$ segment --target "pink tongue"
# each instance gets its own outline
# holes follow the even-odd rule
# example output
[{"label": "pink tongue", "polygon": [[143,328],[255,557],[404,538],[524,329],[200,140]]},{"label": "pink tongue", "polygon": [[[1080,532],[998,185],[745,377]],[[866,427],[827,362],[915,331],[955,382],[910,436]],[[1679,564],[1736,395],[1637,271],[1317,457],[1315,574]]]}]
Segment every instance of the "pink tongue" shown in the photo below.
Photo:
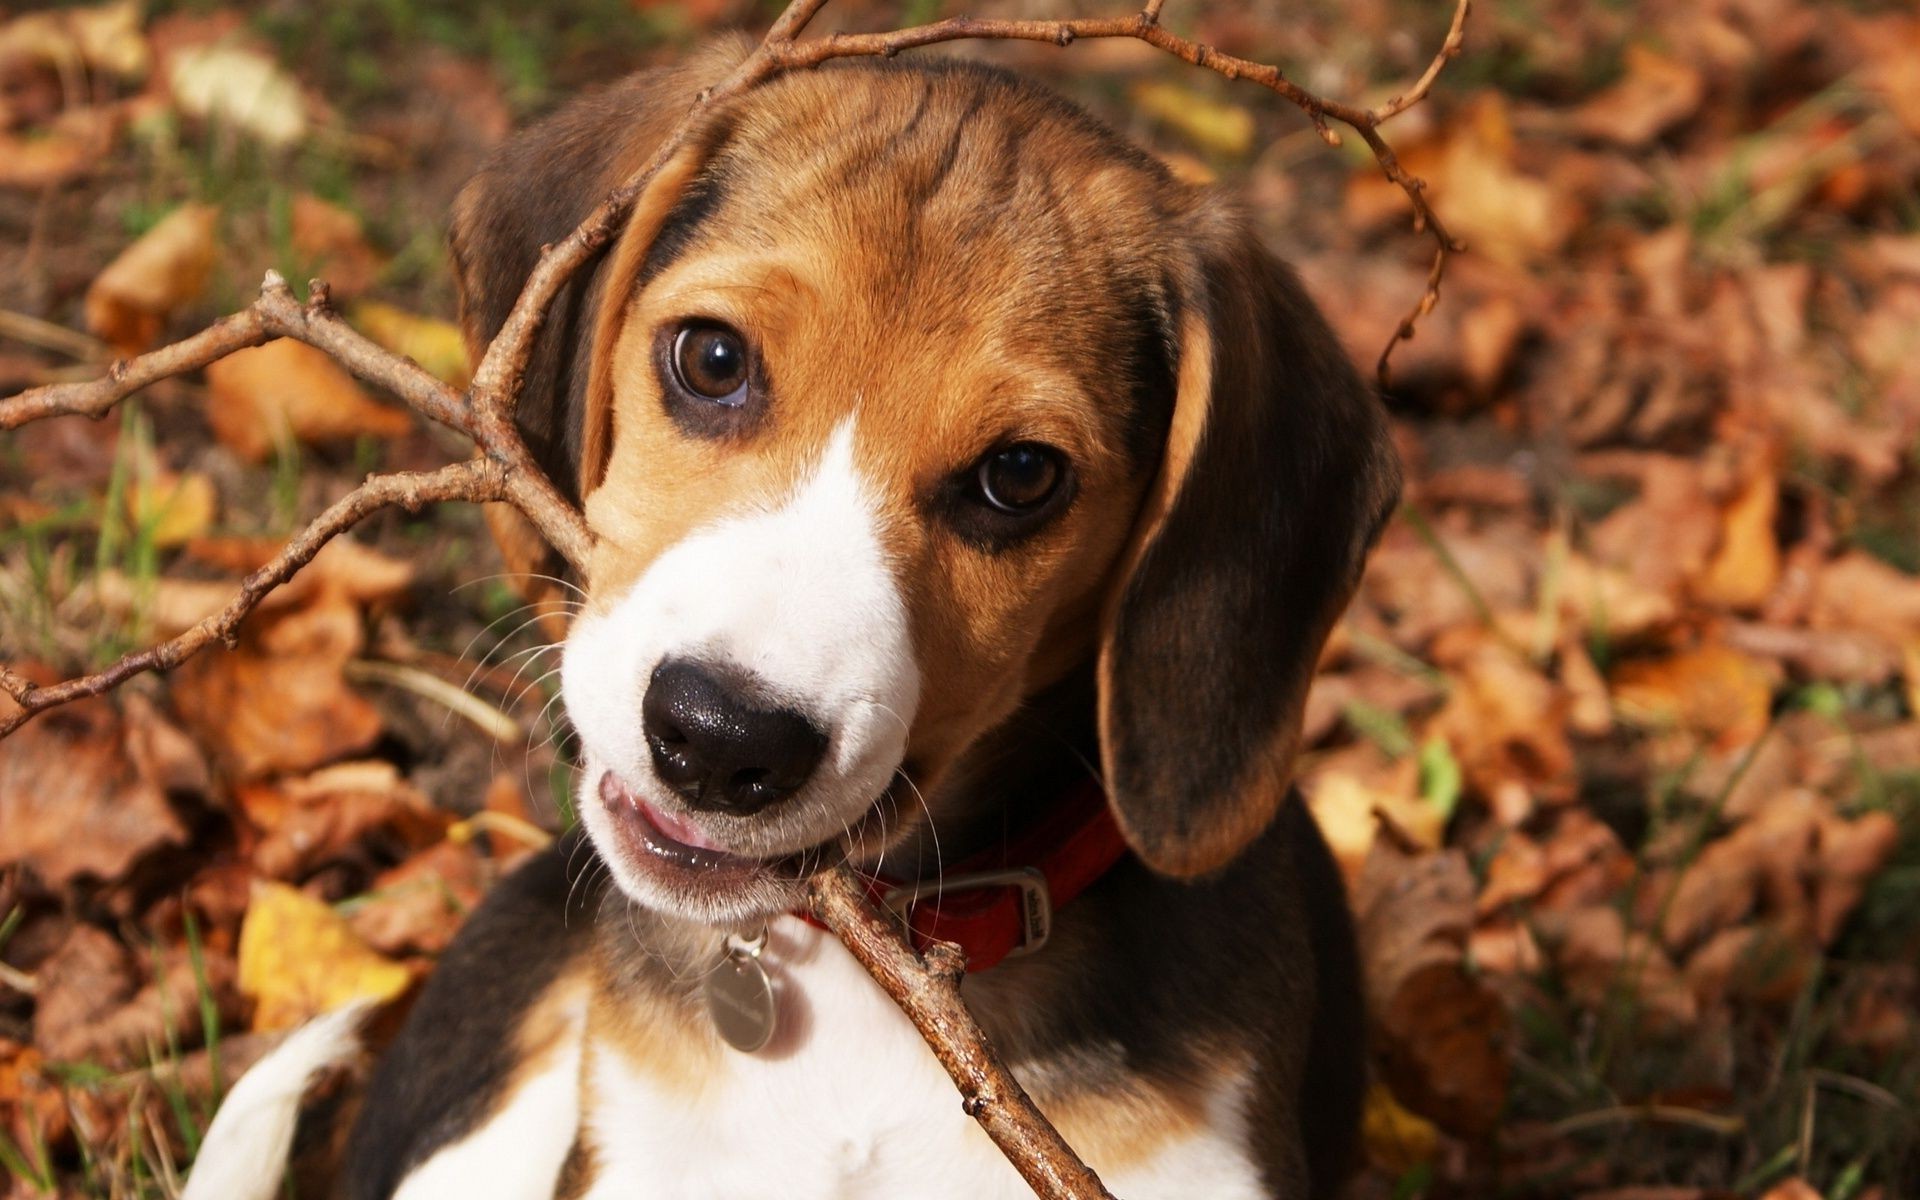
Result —
[{"label": "pink tongue", "polygon": [[713,841],[690,820],[663,812],[642,801],[638,801],[643,808],[648,819],[663,833],[674,840],[690,847],[725,853],[726,848]]}]

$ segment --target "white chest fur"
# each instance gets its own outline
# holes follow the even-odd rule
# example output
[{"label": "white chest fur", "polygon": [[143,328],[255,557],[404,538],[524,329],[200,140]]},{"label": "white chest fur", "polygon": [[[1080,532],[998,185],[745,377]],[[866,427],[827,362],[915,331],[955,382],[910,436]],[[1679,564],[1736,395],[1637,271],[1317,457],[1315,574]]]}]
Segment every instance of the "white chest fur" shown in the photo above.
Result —
[{"label": "white chest fur", "polygon": [[[771,932],[765,962],[780,991],[782,1031],[767,1049],[753,1056],[724,1050],[715,1069],[689,1088],[684,1080],[667,1083],[616,1053],[590,1052],[584,1071],[591,1108],[582,1116],[596,1153],[591,1200],[664,1195],[695,1200],[857,1200],[1022,1198],[1032,1194],[976,1122],[964,1115],[957,1091],[917,1032],[835,939],[793,918],[781,918]],[[1212,1103],[1207,1128],[1171,1143],[1151,1158],[1103,1175],[1111,1191],[1130,1200],[1201,1195],[1227,1200],[1265,1196],[1245,1149],[1241,1088],[1234,1086]]]}]

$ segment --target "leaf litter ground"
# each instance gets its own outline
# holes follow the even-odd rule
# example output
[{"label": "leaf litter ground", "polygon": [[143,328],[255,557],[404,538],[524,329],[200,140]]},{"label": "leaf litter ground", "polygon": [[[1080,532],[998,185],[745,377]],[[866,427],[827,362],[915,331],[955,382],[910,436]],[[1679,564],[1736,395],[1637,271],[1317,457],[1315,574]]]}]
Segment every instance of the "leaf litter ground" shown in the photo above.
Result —
[{"label": "leaf litter ground", "polygon": [[[1357,1196],[1895,1198],[1920,1190],[1920,348],[1920,22],[1899,4],[1649,0],[1637,4],[1483,10],[1433,99],[1397,124],[1395,145],[1471,250],[1451,263],[1442,304],[1398,353],[1390,404],[1412,484],[1315,685],[1302,786],[1346,873],[1365,951],[1376,1072]],[[42,718],[0,746],[0,1159],[11,1194],[171,1195],[221,1089],[281,1030],[351,997],[409,995],[490,882],[566,822],[564,749],[543,629],[500,582],[478,514],[453,510],[374,521],[261,607],[232,650]],[[455,381],[462,369],[440,236],[451,193],[491,143],[571,90],[666,56],[710,26],[765,17],[731,0],[681,5],[574,0],[533,15],[420,2],[242,10],[114,5],[20,14],[0,29],[0,390],[80,376],[237,305],[266,268],[327,279],[358,327]],[[31,425],[0,444],[0,633],[6,660],[56,678],[197,621],[291,529],[370,470],[434,466],[458,450],[303,346],[280,342],[150,390],[120,418]],[[1397,192],[1362,155],[1329,152],[1293,112],[1122,45],[962,48],[1048,76],[1151,145],[1181,174],[1240,186],[1365,364],[1423,284],[1426,257]],[[1201,40],[1284,65],[1321,93],[1378,101],[1423,63],[1448,6],[1378,2],[1175,6]],[[322,1194],[330,1149],[318,1133],[302,1155],[300,1194]],[[864,29],[900,16],[857,3],[828,10]],[[319,1099],[316,1129],[352,1095],[344,1079]]]}]

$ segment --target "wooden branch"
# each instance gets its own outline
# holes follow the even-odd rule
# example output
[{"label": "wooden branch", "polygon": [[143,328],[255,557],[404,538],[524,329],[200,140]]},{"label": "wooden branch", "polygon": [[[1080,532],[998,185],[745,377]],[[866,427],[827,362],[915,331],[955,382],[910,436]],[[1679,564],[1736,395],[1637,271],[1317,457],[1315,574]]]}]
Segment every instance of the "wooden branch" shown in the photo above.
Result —
[{"label": "wooden branch", "polygon": [[909,946],[898,923],[871,904],[865,886],[844,866],[816,875],[808,885],[812,913],[837,936],[915,1025],[959,1090],[963,1111],[977,1121],[1042,1200],[1113,1200],[1096,1175],[1083,1164],[1006,1067],[961,998],[960,985],[965,969],[965,954],[951,943],[935,942],[923,958]]},{"label": "wooden branch", "polygon": [[313,280],[308,302],[301,304],[277,271],[267,271],[258,298],[246,308],[222,318],[207,329],[184,340],[128,360],[114,361],[102,379],[37,387],[0,401],[0,430],[52,416],[74,414],[101,417],[121,400],[157,381],[200,369],[233,353],[279,337],[291,337],[321,349],[359,377],[387,389],[422,414],[462,432],[471,432],[466,399],[409,359],[391,353],[353,330],[332,311],[325,283]]},{"label": "wooden branch", "polygon": [[449,500],[482,501],[507,499],[507,474],[501,465],[489,459],[476,459],[453,464],[429,473],[398,473],[374,476],[326,509],[270,560],[242,579],[238,592],[226,606],[175,637],[125,657],[99,672],[47,686],[36,686],[11,669],[0,665],[0,685],[18,707],[0,719],[0,738],[12,732],[39,712],[82,698],[104,694],[138,673],[169,670],[216,640],[232,645],[241,621],[271,592],[309,562],[327,542],[380,508],[397,505],[415,512],[426,503]]}]

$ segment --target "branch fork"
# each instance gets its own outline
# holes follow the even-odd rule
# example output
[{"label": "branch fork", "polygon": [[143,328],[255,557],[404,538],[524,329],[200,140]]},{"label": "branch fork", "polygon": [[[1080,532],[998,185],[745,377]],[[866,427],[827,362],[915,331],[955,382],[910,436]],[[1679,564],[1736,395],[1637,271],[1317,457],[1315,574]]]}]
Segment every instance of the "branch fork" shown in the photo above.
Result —
[{"label": "branch fork", "polygon": [[[1376,366],[1384,386],[1392,350],[1436,304],[1447,257],[1462,248],[1430,206],[1423,181],[1407,172],[1378,130],[1426,97],[1445,66],[1461,50],[1471,0],[1457,0],[1444,43],[1412,85],[1375,109],[1323,99],[1290,81],[1278,67],[1242,59],[1175,34],[1160,23],[1165,0],[1149,0],[1131,16],[1059,20],[952,18],[880,33],[837,33],[804,42],[799,38],[827,0],[791,0],[758,46],[725,79],[692,98],[686,117],[647,161],[564,239],[545,248],[503,326],[483,353],[465,394],[353,330],[333,311],[325,284],[315,280],[303,304],[278,274],[269,270],[253,303],[179,342],[110,365],[99,380],[42,386],[0,401],[0,430],[59,415],[105,416],[121,400],[160,380],[194,371],[237,351],[289,336],[323,351],[357,376],[394,394],[417,412],[472,439],[477,456],[428,472],[375,474],[323,511],[267,562],[244,578],[228,605],[172,639],[126,656],[100,672],[41,686],[0,663],[0,689],[14,701],[11,711],[0,705],[0,739],[47,709],[109,691],[139,673],[169,670],[217,640],[231,645],[245,617],[334,538],[379,509],[451,501],[508,503],[518,508],[577,570],[584,567],[593,539],[580,513],[540,471],[513,424],[530,350],[553,300],[569,278],[609,240],[661,167],[683,146],[698,114],[786,70],[810,68],[836,58],[894,55],[911,48],[964,39],[1033,41],[1065,48],[1082,39],[1134,39],[1229,79],[1254,82],[1300,108],[1329,146],[1342,144],[1333,122],[1352,128],[1368,145],[1384,175],[1406,193],[1415,231],[1430,236],[1436,246],[1423,295],[1397,325]],[[960,998],[965,954],[941,942],[916,955],[896,924],[867,901],[862,885],[843,867],[820,874],[810,885],[811,906],[918,1028],[960,1090],[963,1110],[981,1124],[1040,1197],[1097,1200],[1109,1194],[1042,1115],[994,1050]]]}]

